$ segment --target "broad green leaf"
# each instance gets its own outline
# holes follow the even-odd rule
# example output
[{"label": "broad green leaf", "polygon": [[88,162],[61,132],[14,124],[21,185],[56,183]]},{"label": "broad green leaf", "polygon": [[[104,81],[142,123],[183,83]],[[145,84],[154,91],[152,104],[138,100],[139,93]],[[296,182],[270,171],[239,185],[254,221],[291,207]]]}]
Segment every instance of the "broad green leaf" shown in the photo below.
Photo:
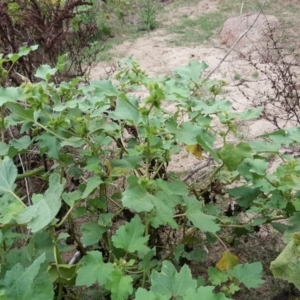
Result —
[{"label": "broad green leaf", "polygon": [[263,135],[260,137],[267,137],[274,141],[276,143],[282,144],[289,145],[293,143],[300,143],[300,128],[298,127],[294,127],[292,128],[287,128],[278,130],[268,134]]},{"label": "broad green leaf", "polygon": [[0,161],[0,195],[4,193],[13,193],[14,189],[14,183],[16,179],[17,175],[17,169],[13,162],[9,157],[5,157],[4,159]]},{"label": "broad green leaf", "polygon": [[80,200],[81,200],[82,193],[78,190],[75,191],[67,193],[63,193],[62,196],[63,200],[71,207],[72,207]]},{"label": "broad green leaf", "polygon": [[98,251],[89,251],[80,261],[81,267],[77,271],[76,285],[81,286],[85,286],[89,287],[98,281],[99,286],[104,286],[107,282],[109,276],[114,269],[113,265],[109,262],[105,263],[103,262],[102,253]]},{"label": "broad green leaf", "polygon": [[22,224],[24,223],[28,223],[28,227],[32,232],[36,232],[42,229],[51,223],[57,214],[61,206],[61,195],[64,189],[65,183],[65,179],[63,179],[61,184],[61,179],[59,175],[55,173],[50,175],[49,182],[49,187],[46,191],[44,195],[39,194],[34,196],[32,200],[33,200],[34,204],[26,208],[23,213],[18,216],[17,219],[18,223]]},{"label": "broad green leaf", "polygon": [[142,270],[147,273],[147,276],[150,277],[150,273],[154,267],[156,267],[158,262],[157,260],[153,258],[156,253],[155,249],[150,249],[147,254],[143,257],[139,264],[139,269]]},{"label": "broad green leaf", "polygon": [[220,160],[218,156],[213,147],[213,145],[215,138],[214,136],[210,135],[203,129],[202,129],[198,132],[199,134],[197,138],[197,142],[202,146],[203,150],[204,150],[211,154],[211,155],[216,162],[220,162]]},{"label": "broad green leaf", "polygon": [[181,128],[175,130],[177,131],[173,132],[176,134],[176,139],[177,137],[178,142],[181,142],[187,145],[196,144],[197,144],[197,138],[200,133],[202,129],[201,127],[196,124],[189,122],[185,122],[187,123],[182,124]]},{"label": "broad green leaf", "polygon": [[40,65],[36,72],[35,77],[40,78],[47,81],[51,78],[52,74],[53,75],[57,72],[57,68],[52,68],[48,65]]},{"label": "broad green leaf", "polygon": [[264,107],[258,107],[256,108],[250,108],[244,111],[237,114],[242,120],[248,120],[258,118],[261,114],[262,110],[263,112]]},{"label": "broad green leaf", "polygon": [[0,106],[8,102],[17,102],[18,98],[19,98],[20,92],[19,88],[15,87],[9,87],[3,88],[5,87],[0,87]]},{"label": "broad green leaf", "polygon": [[276,259],[271,263],[270,268],[275,278],[280,278],[292,283],[299,289],[300,287],[300,268],[299,257],[300,253],[299,248],[299,232],[294,234],[293,234],[292,238]]},{"label": "broad green leaf", "polygon": [[10,146],[3,142],[0,142],[0,156],[7,156],[9,152]]},{"label": "broad green leaf", "polygon": [[207,256],[207,252],[202,248],[198,249],[195,249],[190,252],[184,252],[182,256],[190,260],[194,260],[200,262],[204,262]]},{"label": "broad green leaf", "polygon": [[91,86],[96,88],[94,92],[96,96],[100,97],[105,95],[109,97],[118,96],[119,92],[118,91],[112,83],[111,80],[103,80],[101,81],[91,81],[90,84]]},{"label": "broad green leaf", "polygon": [[114,119],[115,120],[122,120],[131,121],[129,122],[135,125],[138,125],[139,122],[141,117],[138,109],[139,105],[137,100],[134,98],[129,98],[124,95],[123,97],[119,97],[115,110],[109,114],[110,118]]},{"label": "broad green leaf", "polygon": [[160,273],[154,270],[151,275],[151,286],[152,284],[151,290],[156,294],[160,294],[170,299],[170,298],[183,297],[187,290],[196,288],[197,284],[196,280],[192,279],[191,271],[187,265],[184,265],[178,274],[176,270],[172,263],[168,261],[163,261],[162,268]]},{"label": "broad green leaf", "polygon": [[154,205],[155,209],[152,214],[149,214],[148,217],[151,223],[154,228],[157,228],[162,225],[166,225],[168,224],[173,228],[177,229],[178,228],[178,224],[176,222],[173,217],[175,210],[174,208],[175,204],[172,200],[170,202],[169,197],[169,196],[163,192],[159,192],[155,194],[155,197],[152,197],[151,200]]},{"label": "broad green leaf", "polygon": [[148,252],[148,248],[145,244],[148,240],[149,236],[144,236],[145,227],[141,221],[140,217],[137,214],[130,222],[125,224],[118,228],[116,232],[112,237],[112,241],[115,247],[123,249],[127,252],[134,253],[136,250],[140,253],[144,253]]},{"label": "broad green leaf", "polygon": [[103,181],[102,180],[99,176],[95,175],[93,177],[89,178],[85,189],[81,197],[81,199],[86,199],[95,189],[100,187],[100,185]]},{"label": "broad green leaf", "polygon": [[174,71],[174,73],[183,78],[189,80],[193,81],[194,83],[198,83],[203,72],[208,66],[205,62],[198,63],[200,62],[197,61],[190,61],[188,65],[184,66],[177,67]]},{"label": "broad green leaf", "polygon": [[60,150],[60,146],[59,142],[56,137],[46,132],[42,133],[44,134],[39,135],[36,139],[40,141],[39,142],[41,149],[41,153],[47,153],[50,158],[57,159],[59,158]]},{"label": "broad green leaf", "polygon": [[239,197],[237,200],[238,203],[241,207],[248,208],[253,200],[255,200],[261,193],[261,192],[258,188],[254,188],[246,186],[240,186],[235,188],[233,188],[225,191],[229,193],[229,195],[230,195],[234,197]]},{"label": "broad green leaf", "polygon": [[295,212],[289,219],[288,222],[288,226],[285,231],[284,234],[284,239],[286,243],[289,243],[292,238],[294,233],[300,232],[300,214],[299,212]]},{"label": "broad green leaf", "polygon": [[[187,196],[189,193],[189,191],[183,181],[173,181],[169,182],[161,179],[157,179],[156,182],[157,186],[164,192],[168,195],[176,195]],[[177,205],[177,202],[176,203]]]},{"label": "broad green leaf", "polygon": [[83,224],[80,228],[80,230],[82,234],[81,240],[83,244],[87,245],[85,246],[93,245],[99,242],[99,241],[102,237],[103,233],[107,231],[107,228],[99,225],[97,221],[92,223],[87,223]]},{"label": "broad green leaf", "polygon": [[240,174],[248,181],[250,181],[254,178],[260,177],[266,174],[266,171],[268,167],[268,163],[266,160],[260,159],[252,159],[248,158],[242,162],[238,167],[237,169]]},{"label": "broad green leaf", "polygon": [[124,206],[133,210],[139,213],[142,212],[147,212],[151,211],[154,207],[153,202],[152,204],[152,199],[154,196],[150,194],[140,185],[139,184],[137,180],[134,176],[129,176],[127,179],[129,186],[122,194],[122,202]]},{"label": "broad green leaf", "polygon": [[138,288],[135,295],[135,300],[168,300],[170,299],[166,297],[161,295],[158,295],[154,293],[150,290],[151,291],[148,291],[142,288]]},{"label": "broad green leaf", "polygon": [[219,153],[222,160],[227,167],[229,171],[233,171],[237,169],[238,165],[245,159],[243,158],[251,157],[251,147],[246,143],[241,142],[236,146],[235,146],[231,144],[227,144],[223,147]]},{"label": "broad green leaf", "polygon": [[276,153],[278,152],[280,148],[280,144],[273,143],[262,140],[256,140],[250,143],[249,144],[253,151],[257,153]]},{"label": "broad green leaf", "polygon": [[34,110],[29,108],[26,109],[21,106],[20,104],[16,103],[9,102],[4,105],[12,112],[18,116],[26,120],[33,121],[34,123],[34,116],[33,118],[34,112]]},{"label": "broad green leaf", "polygon": [[202,213],[202,203],[197,200],[193,198],[184,197],[186,198],[184,200],[187,206],[186,215],[188,219],[192,222],[194,226],[205,232],[217,232],[220,228],[216,223],[216,217]]},{"label": "broad green leaf", "polygon": [[24,56],[28,55],[31,51],[34,51],[38,49],[38,45],[33,45],[29,47],[24,46],[20,47],[18,54],[20,56]]},{"label": "broad green leaf", "polygon": [[5,295],[7,299],[21,300],[30,300],[53,299],[54,295],[53,287],[47,272],[47,264],[45,264],[45,254],[43,254],[35,260],[30,266],[26,268],[22,267],[19,263],[15,265],[12,269],[6,272],[4,279],[2,282],[5,291]]},{"label": "broad green leaf", "polygon": [[50,277],[51,282],[54,283],[60,283],[66,286],[66,285],[73,286],[75,285],[76,273],[77,265],[61,264],[52,264],[48,269],[48,273]]},{"label": "broad green leaf", "polygon": [[121,270],[119,269],[115,269],[115,270],[111,272],[108,278],[108,282],[106,286],[106,288],[110,290],[111,292],[111,300],[123,300],[128,299],[128,297],[133,291],[132,283],[133,281],[132,277],[131,277],[127,275],[123,275]]},{"label": "broad green leaf", "polygon": [[236,265],[232,270],[228,270],[228,272],[231,276],[235,277],[238,281],[242,283],[248,288],[256,288],[263,283],[264,283],[264,280],[262,280],[262,266],[261,262],[256,262],[249,264],[250,263]]},{"label": "broad green leaf", "polygon": [[140,165],[143,161],[143,158],[140,156],[123,156],[122,159],[113,159],[111,162],[111,166],[114,168],[122,168],[126,169],[133,170],[140,166]]},{"label": "broad green leaf", "polygon": [[24,205],[22,205],[19,201],[17,202],[13,200],[12,199],[11,195],[7,194],[6,194],[1,197],[0,198],[0,224],[8,224],[14,222],[16,216],[21,213],[24,209]]},{"label": "broad green leaf", "polygon": [[228,275],[224,272],[221,271],[216,268],[212,267],[208,267],[208,273],[209,279],[212,284],[216,286],[221,284],[222,283],[227,281],[228,279]]},{"label": "broad green leaf", "polygon": [[13,147],[20,151],[21,150],[26,150],[29,146],[31,144],[31,140],[29,136],[25,135],[27,136],[24,136],[17,140],[12,140],[10,143]]},{"label": "broad green leaf", "polygon": [[197,289],[189,289],[185,295],[184,294],[183,300],[231,300],[231,299],[226,297],[223,293],[220,293],[216,294],[213,292],[215,288],[214,286],[202,286]]},{"label": "broad green leaf", "polygon": [[207,115],[215,114],[221,112],[226,112],[230,110],[232,105],[230,101],[226,100],[215,100],[211,103],[208,104],[206,103],[202,100],[201,100],[197,102],[197,103],[193,108],[193,110],[202,112],[202,114]]}]

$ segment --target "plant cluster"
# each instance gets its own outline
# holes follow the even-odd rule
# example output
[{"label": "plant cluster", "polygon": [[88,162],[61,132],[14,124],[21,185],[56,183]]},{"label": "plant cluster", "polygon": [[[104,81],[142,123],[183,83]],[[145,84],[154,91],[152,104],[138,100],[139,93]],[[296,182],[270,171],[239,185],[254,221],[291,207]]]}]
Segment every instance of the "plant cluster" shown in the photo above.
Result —
[{"label": "plant cluster", "polygon": [[42,64],[47,64],[51,66],[55,66],[60,56],[67,53],[68,57],[68,62],[63,71],[57,72],[51,80],[60,81],[64,78],[69,79],[78,76],[83,76],[90,68],[96,57],[98,51],[94,44],[95,40],[101,38],[101,34],[107,34],[107,28],[97,21],[97,15],[100,15],[100,9],[96,4],[91,1],[77,0],[56,1],[40,0],[33,0],[25,1],[21,0],[11,1],[6,0],[0,2],[0,48],[2,53],[6,55],[10,53],[17,53],[20,47],[25,46],[39,45],[38,50],[29,54],[25,57],[20,58],[13,66],[13,70],[10,74],[10,80],[17,85],[20,84],[20,74],[31,81],[35,80],[35,73],[38,66]]},{"label": "plant cluster", "polygon": [[[230,251],[222,234],[229,231],[234,235],[237,229],[243,229],[245,234],[264,224],[269,224],[281,232],[289,243],[285,251],[271,267],[275,275],[300,285],[294,264],[287,269],[286,253],[295,257],[293,263],[298,265],[299,245],[300,188],[299,161],[279,154],[282,143],[289,145],[300,142],[300,128],[293,128],[273,132],[251,142],[229,142],[229,136],[237,133],[236,120],[256,119],[263,108],[248,109],[242,112],[232,111],[229,100],[218,99],[223,83],[201,77],[208,65],[193,61],[174,70],[172,76],[152,78],[140,68],[138,63],[132,59],[125,61],[113,79],[99,81],[81,82],[79,78],[56,84],[51,80],[60,67],[52,68],[48,65],[41,65],[36,72],[37,83],[25,82],[20,87],[1,86],[0,91],[1,118],[0,167],[0,248],[1,252],[0,299],[114,299],[183,299],[228,300],[242,288],[255,288],[263,283],[261,262],[239,262],[239,257]],[[169,170],[172,159],[183,147],[200,160],[206,157],[213,162],[212,171],[191,185]],[[215,243],[220,243],[224,249],[217,264],[209,267],[206,273],[200,274],[190,267],[192,263],[203,262],[209,254],[204,249]],[[235,214],[225,215],[218,205],[219,201],[229,201],[228,197],[236,199],[238,205],[251,216],[246,222]],[[32,49],[22,48],[19,52],[1,58],[2,83],[8,80],[6,66],[14,64]],[[47,188],[26,194],[21,182],[35,178],[43,179]],[[222,190],[221,197],[218,201],[203,201],[207,191],[218,183]],[[32,153],[45,159],[45,164],[32,168],[23,155]],[[274,172],[268,172],[269,162],[267,158],[270,153],[278,156],[282,162]],[[78,250],[79,258],[66,261],[66,253]],[[7,132],[19,127],[19,137],[8,138]],[[165,102],[173,104],[174,110],[165,109]],[[15,164],[17,156],[23,168]],[[223,145],[216,150],[215,141]],[[279,222],[288,219],[289,226]]]}]

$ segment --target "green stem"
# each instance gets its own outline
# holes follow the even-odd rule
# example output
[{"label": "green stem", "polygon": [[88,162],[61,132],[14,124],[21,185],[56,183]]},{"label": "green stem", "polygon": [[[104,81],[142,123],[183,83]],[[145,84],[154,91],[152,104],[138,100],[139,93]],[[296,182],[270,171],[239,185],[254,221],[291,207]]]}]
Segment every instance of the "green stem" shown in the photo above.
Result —
[{"label": "green stem", "polygon": [[8,191],[17,201],[18,199],[18,201],[25,209],[27,207],[25,203],[24,205],[24,202],[12,191]]},{"label": "green stem", "polygon": [[45,173],[45,169],[44,166],[42,166],[35,169],[31,170],[30,170],[22,174],[17,175],[17,179],[23,179],[28,177],[32,177],[38,175],[43,174]]},{"label": "green stem", "polygon": [[228,250],[228,249],[224,242],[222,240],[217,234],[213,233],[212,233],[219,241],[223,246],[224,247],[227,252]]},{"label": "green stem", "polygon": [[4,122],[5,118],[5,108],[2,104],[1,109],[1,139],[4,144],[5,141],[5,120]]}]

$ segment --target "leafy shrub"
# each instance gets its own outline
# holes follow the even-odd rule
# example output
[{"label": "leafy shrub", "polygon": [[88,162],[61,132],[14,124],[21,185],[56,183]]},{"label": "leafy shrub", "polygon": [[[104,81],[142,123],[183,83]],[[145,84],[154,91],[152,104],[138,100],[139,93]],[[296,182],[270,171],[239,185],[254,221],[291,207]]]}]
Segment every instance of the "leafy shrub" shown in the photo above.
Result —
[{"label": "leafy shrub", "polygon": [[[42,64],[34,75],[41,80],[36,83],[25,82],[19,87],[0,87],[0,103],[2,111],[0,152],[2,157],[0,164],[0,246],[1,254],[0,291],[1,299],[82,299],[86,297],[120,299],[228,299],[243,287],[254,288],[263,283],[261,262],[239,264],[239,258],[229,251],[222,235],[225,230],[241,228],[251,233],[254,227],[267,223],[285,233],[286,239],[298,230],[299,200],[299,161],[282,156],[279,152],[282,143],[289,145],[299,141],[300,131],[298,127],[268,134],[253,142],[229,143],[228,136],[237,133],[236,119],[249,120],[259,116],[263,108],[249,109],[242,112],[231,111],[231,102],[216,98],[222,86],[222,82],[200,79],[207,66],[203,63],[193,62],[176,69],[171,77],[151,78],[141,69],[136,61],[128,60],[122,66],[113,80],[82,82],[78,79],[56,85],[50,81],[58,69]],[[173,157],[184,146],[200,160],[205,153],[213,171],[192,184],[167,170]],[[221,186],[222,201],[229,201],[225,194],[236,200],[241,209],[253,213],[246,223],[235,216],[228,216],[212,201],[203,201],[205,195],[217,181]],[[216,267],[209,267],[206,274],[195,274],[187,265],[205,261],[207,254],[204,247],[217,242],[225,248]],[[34,152],[46,158],[46,166],[31,168],[28,161],[23,161],[24,170],[19,171],[13,160],[20,154]],[[24,178],[28,180],[38,177],[46,182],[47,188],[26,195],[29,200],[26,204],[21,183]],[[22,48],[19,53],[2,58],[3,83],[7,72],[4,66],[16,63],[29,48]],[[272,173],[268,172],[269,163],[266,157],[270,152],[282,159],[280,166]],[[15,125],[20,125],[22,137],[8,139],[6,133]],[[64,254],[77,249],[80,256],[79,260],[73,259],[69,265]],[[164,107],[163,102],[171,103],[175,109],[169,110]],[[277,222],[282,219],[289,219],[290,227]],[[215,141],[222,142],[221,150],[214,149]],[[147,90],[146,94],[138,98],[137,93]]]},{"label": "leafy shrub", "polygon": [[97,23],[97,14],[100,15],[100,10],[92,1],[76,0],[57,1],[39,0],[31,0],[27,1],[17,0],[15,1],[2,1],[0,5],[0,49],[6,55],[12,52],[16,54],[21,46],[30,46],[38,44],[39,48],[25,57],[20,58],[10,71],[10,79],[18,85],[19,81],[16,72],[26,77],[31,81],[35,79],[34,75],[38,66],[42,64],[47,64],[53,67],[55,66],[60,56],[66,53],[68,54],[67,64],[64,69],[63,73],[59,72],[53,77],[57,82],[64,78],[71,78],[84,75],[88,71],[95,59],[97,52],[100,47],[96,48],[94,42],[96,37],[99,38],[99,33],[106,28]]}]

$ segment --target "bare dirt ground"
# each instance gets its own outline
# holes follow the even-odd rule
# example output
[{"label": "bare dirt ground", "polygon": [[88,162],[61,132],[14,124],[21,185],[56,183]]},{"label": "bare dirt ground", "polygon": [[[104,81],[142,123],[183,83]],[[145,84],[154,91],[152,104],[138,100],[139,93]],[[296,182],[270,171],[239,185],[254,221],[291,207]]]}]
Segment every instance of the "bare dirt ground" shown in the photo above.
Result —
[{"label": "bare dirt ground", "polygon": [[[209,68],[208,72],[216,67],[228,51],[228,48],[221,43],[219,36],[219,32],[216,32],[215,37],[202,45],[187,47],[182,46],[176,47],[170,43],[177,37],[169,33],[168,35],[164,29],[156,29],[133,41],[127,41],[113,48],[112,53],[115,60],[108,62],[103,62],[99,64],[92,70],[91,77],[97,79],[105,77],[105,70],[118,61],[123,58],[132,56],[138,60],[142,69],[146,70],[149,74],[154,76],[164,74],[170,74],[174,68],[188,64],[190,60],[204,61],[208,64]],[[248,291],[244,290],[236,294],[233,298],[238,300],[257,300],[262,299],[271,300],[275,295],[279,295],[280,300],[297,298],[289,298],[282,293],[282,285],[288,285],[274,279],[268,270],[269,262],[277,256],[278,247],[282,246],[276,235],[267,228],[259,234],[254,234],[250,236],[245,240],[239,241],[239,245],[234,247],[232,250],[238,252],[238,256],[243,258],[249,262],[259,260],[264,264],[265,272],[264,276],[266,283],[259,289]],[[233,109],[240,110],[251,107],[252,103],[242,94],[237,86],[236,74],[242,74],[243,78],[252,78],[255,71],[237,52],[233,51],[214,73],[211,77],[227,82],[225,98],[233,102]],[[169,16],[163,20],[164,24],[172,24],[181,15],[185,15],[192,19],[204,14],[217,11],[222,0],[203,0],[192,6],[190,5],[180,7],[169,12]],[[245,139],[250,140],[264,133],[273,130],[274,126],[265,120],[258,120],[254,122],[248,122],[240,126]],[[172,166],[172,171],[189,171],[199,162],[191,155],[184,151],[174,158]],[[222,249],[215,248],[211,250],[210,254],[211,258],[206,264],[215,264],[219,258]],[[261,80],[252,80],[250,84],[252,90],[259,90],[266,88]]]}]

